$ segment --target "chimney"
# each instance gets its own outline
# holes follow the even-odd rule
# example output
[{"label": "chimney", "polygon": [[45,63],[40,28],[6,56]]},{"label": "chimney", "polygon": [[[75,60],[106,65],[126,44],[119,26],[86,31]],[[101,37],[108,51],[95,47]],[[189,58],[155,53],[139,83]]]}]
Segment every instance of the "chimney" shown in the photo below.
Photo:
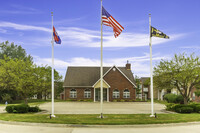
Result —
[{"label": "chimney", "polygon": [[128,61],[127,59],[126,69],[129,70],[131,70],[131,65]]}]

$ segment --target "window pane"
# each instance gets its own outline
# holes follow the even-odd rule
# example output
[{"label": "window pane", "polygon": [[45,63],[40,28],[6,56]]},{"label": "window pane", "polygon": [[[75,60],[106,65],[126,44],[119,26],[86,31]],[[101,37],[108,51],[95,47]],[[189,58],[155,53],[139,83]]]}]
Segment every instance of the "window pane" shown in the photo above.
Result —
[{"label": "window pane", "polygon": [[71,89],[73,90],[70,90],[70,98],[76,98],[77,97],[77,93],[75,89]]},{"label": "window pane", "polygon": [[86,89],[84,92],[84,98],[91,98],[91,90],[90,89]]}]

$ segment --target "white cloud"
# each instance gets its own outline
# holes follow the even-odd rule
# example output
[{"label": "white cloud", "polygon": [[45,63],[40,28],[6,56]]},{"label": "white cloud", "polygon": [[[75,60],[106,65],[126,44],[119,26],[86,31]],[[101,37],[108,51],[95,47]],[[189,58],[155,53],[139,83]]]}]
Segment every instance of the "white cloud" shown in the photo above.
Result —
[{"label": "white cloud", "polygon": [[0,13],[5,14],[24,14],[22,15],[27,14],[34,14],[43,13],[37,9],[25,6],[13,4],[14,5],[9,5],[11,6],[10,10],[0,10]]},{"label": "white cloud", "polygon": [[[145,56],[134,57],[122,58],[104,59],[103,64],[103,66],[114,66],[112,65],[120,66],[124,67],[128,59],[131,64],[132,68],[132,72],[134,72],[134,75],[137,75],[141,77],[144,76],[149,76],[150,70],[149,63],[150,65],[149,59],[149,55],[147,54],[143,55]],[[55,69],[59,71],[63,76],[64,77],[68,66],[100,66],[100,59],[95,59],[80,57],[76,57],[65,61],[64,60],[56,59],[55,57],[54,61]],[[52,59],[50,58],[41,58],[37,56],[33,56],[34,58],[34,62],[38,65],[43,65],[43,66],[47,65],[51,66],[52,62]],[[155,54],[154,56],[153,54],[153,62],[155,65],[155,61],[158,61],[162,59],[167,59],[171,57],[167,56],[159,56],[159,54]]]},{"label": "white cloud", "polygon": [[5,33],[3,34],[7,33],[7,30],[0,28],[0,33]]},{"label": "white cloud", "polygon": [[[67,28],[60,28],[60,29],[59,33],[62,39],[63,44],[66,45],[72,45],[84,47],[100,47],[100,31],[91,30],[74,27],[69,27]],[[105,32],[103,38],[103,46],[106,47],[135,47],[148,46],[149,44],[149,36],[148,34],[138,33],[121,33],[121,34],[118,38],[114,38],[114,37],[112,32]],[[156,38],[153,37],[152,42],[153,45],[161,44],[170,41],[175,40],[179,38],[184,36],[186,34],[172,34],[168,36],[170,36],[170,39]]]},{"label": "white cloud", "polygon": [[43,27],[35,26],[27,25],[19,24],[8,22],[0,22],[0,27],[8,28],[12,28],[18,30],[36,30],[40,31],[51,32],[51,29],[50,29]]},{"label": "white cloud", "polygon": [[[100,39],[101,39],[100,35],[100,31],[81,28],[75,27],[56,27],[57,31],[62,41],[62,46],[68,45],[82,47],[100,47]],[[140,33],[122,32],[120,36],[118,38],[114,38],[113,32],[107,32],[107,28],[103,34],[103,47],[114,47],[118,48],[129,47],[135,47],[148,46],[149,44],[149,36],[148,34]],[[2,27],[1,31],[4,31],[3,27],[4,28],[12,28],[16,30],[20,30],[25,31],[29,30],[30,31],[36,30],[37,31],[42,31],[46,32],[51,33],[51,29],[43,27],[37,26],[19,24],[8,22],[0,22],[0,27]],[[169,34],[170,38],[171,39],[166,39],[153,37],[152,40],[152,45],[156,45],[175,40],[176,40],[186,35],[182,33],[176,34]],[[41,36],[34,36],[36,37],[31,36],[29,40],[29,42],[33,42],[34,41],[34,44],[41,44],[43,47],[45,44],[45,42],[40,40],[46,40],[46,44],[50,45],[49,44],[49,41],[50,33],[49,36],[43,36],[41,39]],[[112,30],[111,27],[109,31]],[[30,39],[34,39],[35,40],[30,40]]]}]

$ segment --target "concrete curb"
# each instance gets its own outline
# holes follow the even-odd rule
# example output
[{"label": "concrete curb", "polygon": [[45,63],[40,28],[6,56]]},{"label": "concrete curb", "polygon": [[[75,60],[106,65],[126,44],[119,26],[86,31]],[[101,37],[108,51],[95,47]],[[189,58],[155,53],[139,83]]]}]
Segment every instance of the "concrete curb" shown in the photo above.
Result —
[{"label": "concrete curb", "polygon": [[180,123],[176,123],[160,124],[149,124],[127,125],[86,125],[70,124],[60,124],[44,123],[36,123],[22,122],[8,121],[4,121],[0,120],[0,124],[6,124],[15,125],[28,126],[32,126],[49,127],[58,127],[75,128],[149,128],[162,127],[166,127],[183,126],[196,125],[200,125],[200,122],[192,122]]}]

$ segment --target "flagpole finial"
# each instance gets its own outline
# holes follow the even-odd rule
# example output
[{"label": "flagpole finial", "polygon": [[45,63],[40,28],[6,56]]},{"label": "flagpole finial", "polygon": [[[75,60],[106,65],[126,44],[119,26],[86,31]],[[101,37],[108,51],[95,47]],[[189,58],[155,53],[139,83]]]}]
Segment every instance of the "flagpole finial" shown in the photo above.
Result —
[{"label": "flagpole finial", "polygon": [[53,12],[51,12],[51,16],[53,16]]}]

